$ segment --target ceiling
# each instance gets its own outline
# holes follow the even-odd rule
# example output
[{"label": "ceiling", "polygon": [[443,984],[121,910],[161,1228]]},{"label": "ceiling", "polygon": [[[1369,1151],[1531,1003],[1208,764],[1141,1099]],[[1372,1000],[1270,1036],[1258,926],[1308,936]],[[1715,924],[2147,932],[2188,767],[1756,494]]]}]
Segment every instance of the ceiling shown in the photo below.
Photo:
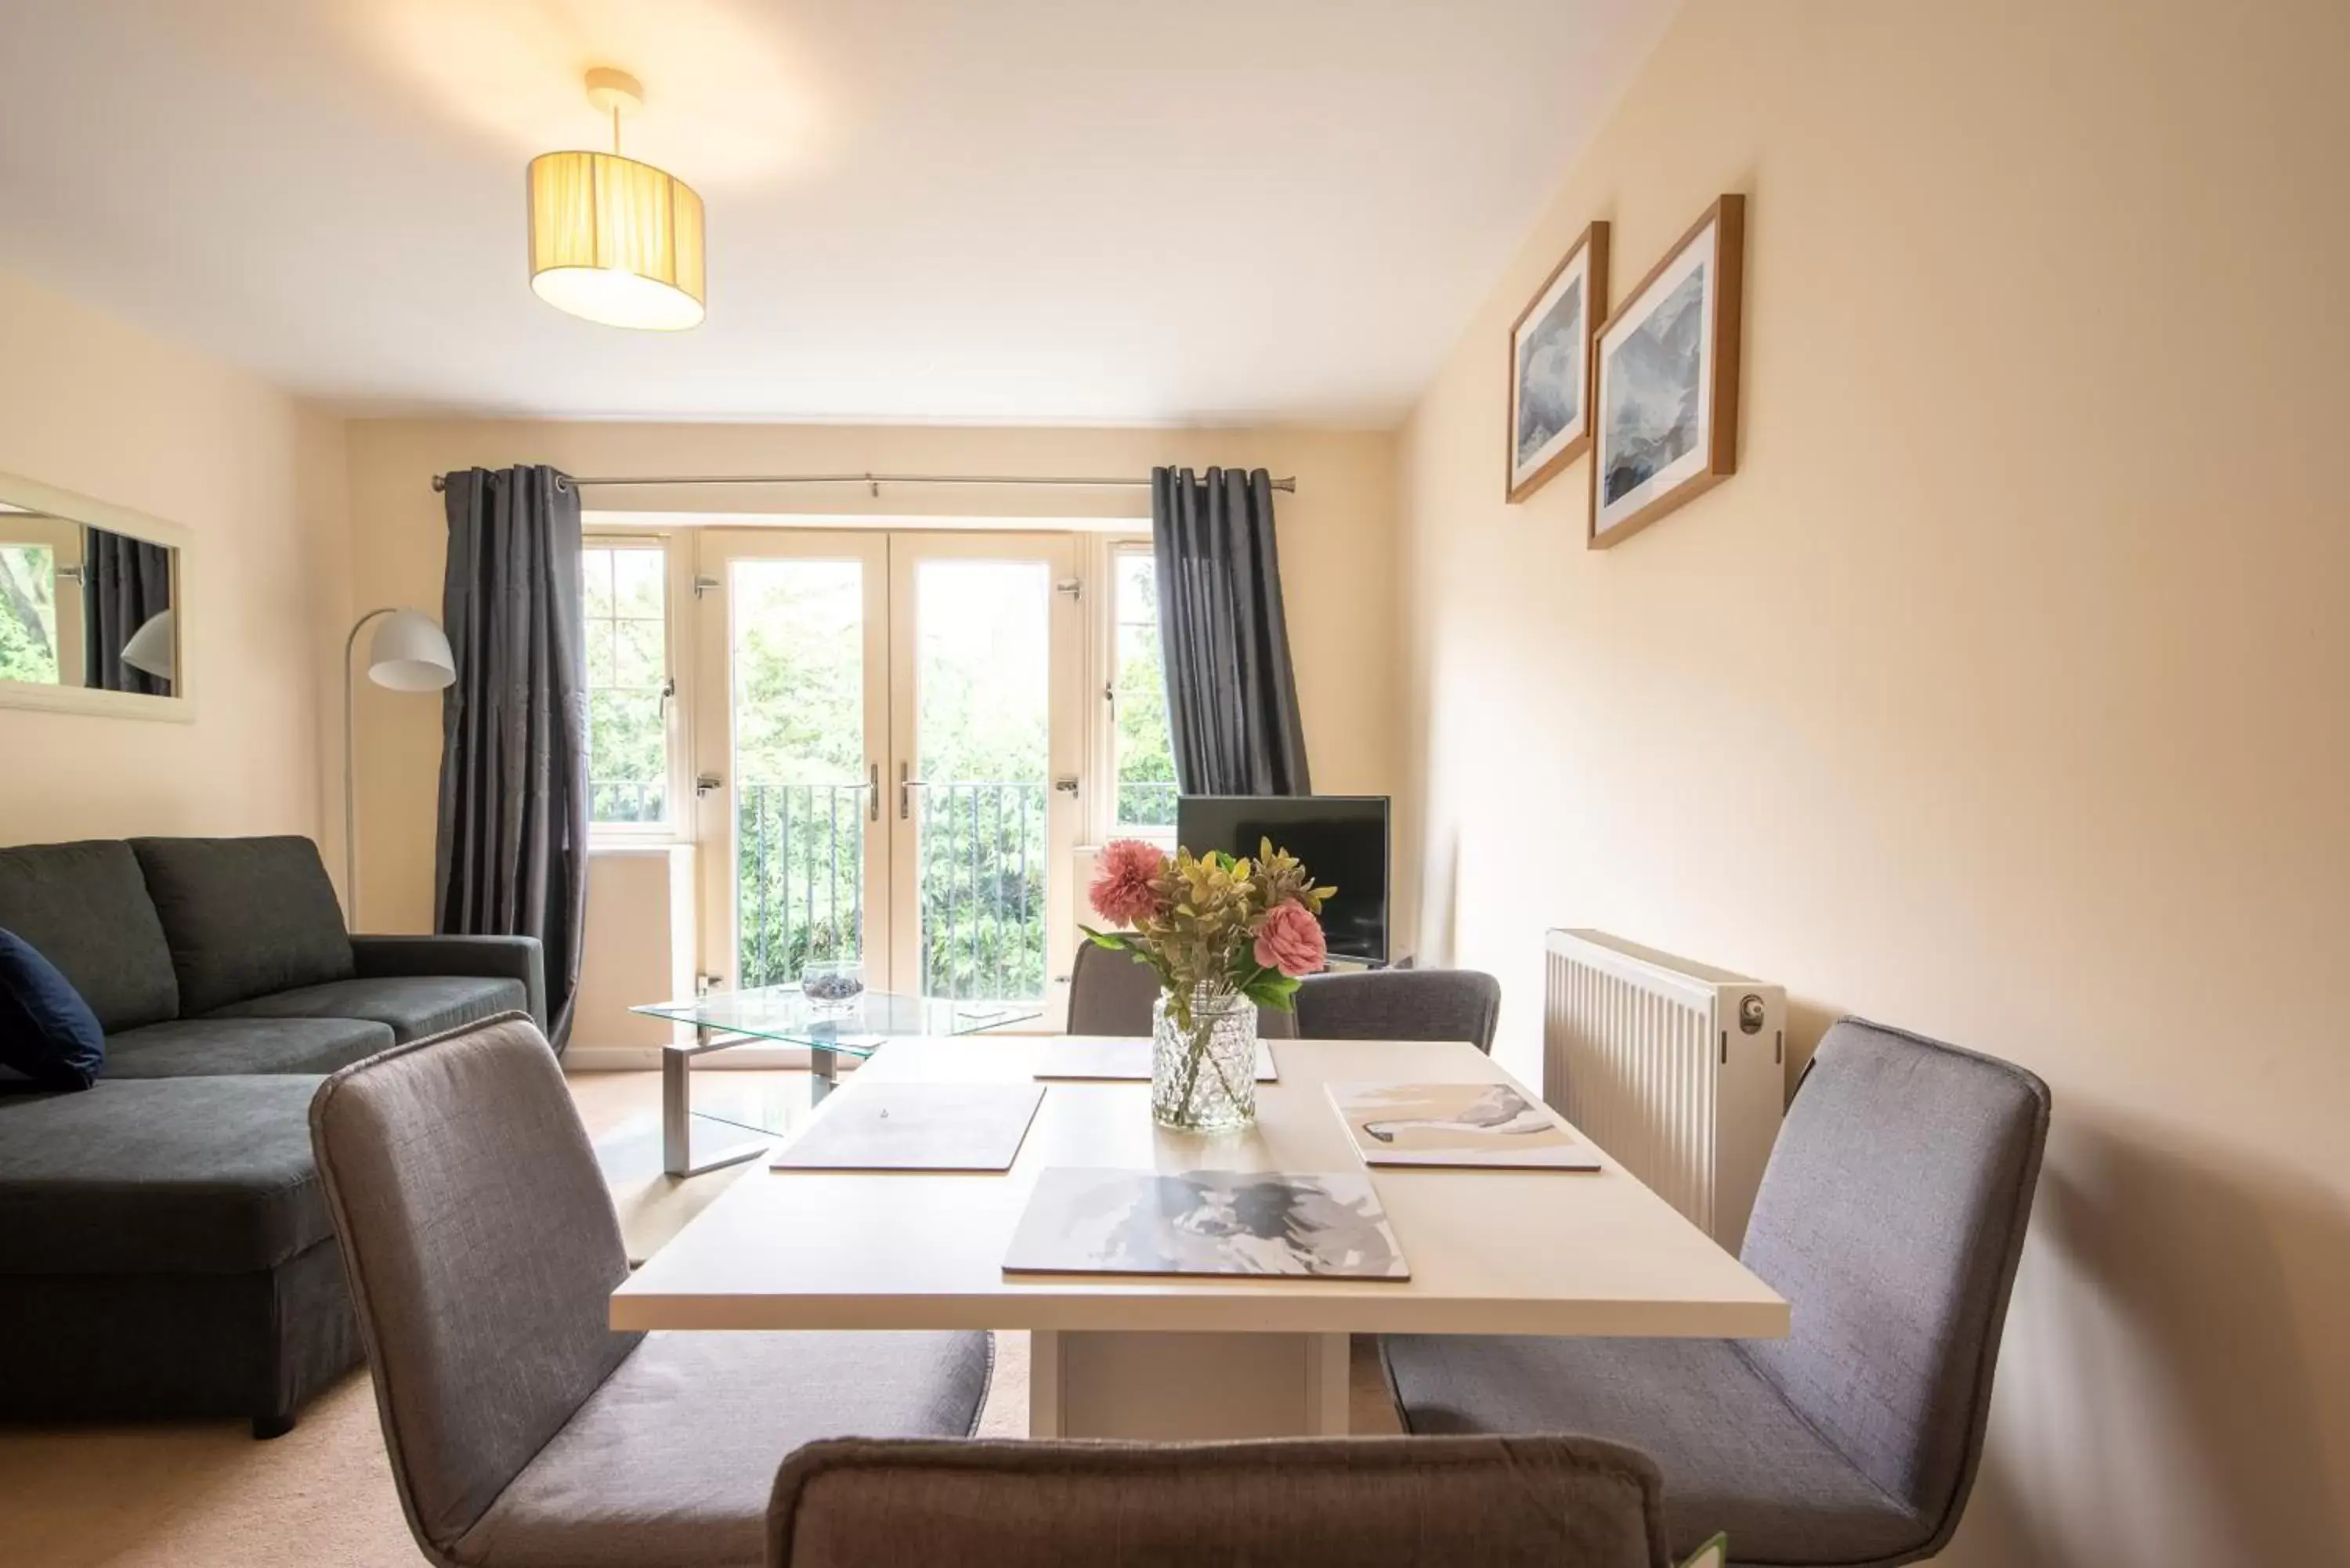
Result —
[{"label": "ceiling", "polygon": [[[0,265],[352,412],[1074,422],[1390,421],[1407,410],[1670,14],[1675,0],[8,0],[0,8]],[[524,259],[524,164],[539,151],[607,144],[578,84],[599,63],[639,75],[649,99],[624,148],[696,185],[708,203],[710,317],[678,337],[625,333],[563,317],[529,293]]]}]

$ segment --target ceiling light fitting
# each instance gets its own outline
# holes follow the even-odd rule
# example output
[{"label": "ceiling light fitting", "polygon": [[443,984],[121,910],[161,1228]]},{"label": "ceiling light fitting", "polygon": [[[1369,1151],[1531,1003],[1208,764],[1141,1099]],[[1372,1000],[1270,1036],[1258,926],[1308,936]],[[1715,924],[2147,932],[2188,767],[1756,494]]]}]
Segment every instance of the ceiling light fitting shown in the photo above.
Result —
[{"label": "ceiling light fitting", "polygon": [[529,262],[533,292],[560,310],[605,325],[645,330],[680,331],[699,326],[705,315],[703,206],[693,189],[660,169],[619,156],[621,118],[643,109],[641,84],[625,72],[600,67],[587,73],[588,103],[611,120],[613,152],[558,151],[540,155],[528,167]]}]

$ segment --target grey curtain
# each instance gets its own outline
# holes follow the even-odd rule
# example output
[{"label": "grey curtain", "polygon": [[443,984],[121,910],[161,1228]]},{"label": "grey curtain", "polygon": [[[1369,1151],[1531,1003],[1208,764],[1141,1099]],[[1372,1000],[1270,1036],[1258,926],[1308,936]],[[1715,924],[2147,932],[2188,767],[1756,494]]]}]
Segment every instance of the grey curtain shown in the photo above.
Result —
[{"label": "grey curtain", "polygon": [[445,495],[449,535],[442,618],[454,657],[456,679],[444,694],[444,731],[437,832],[436,929],[444,934],[533,935],[543,944],[551,1039],[558,1050],[568,1041],[580,969],[588,870],[587,701],[581,588],[581,526],[577,488],[550,467],[525,466],[494,472],[477,469],[447,475]]},{"label": "grey curtain", "polygon": [[121,650],[142,624],[170,607],[171,552],[167,547],[93,527],[84,529],[83,569],[85,681],[90,688],[169,696],[172,683],[122,663]]},{"label": "grey curtain", "polygon": [[1305,794],[1312,792],[1283,607],[1270,476],[1262,469],[1247,472],[1211,468],[1202,481],[1190,470],[1160,467],[1153,470],[1153,528],[1161,636],[1175,766],[1180,790],[1191,794]]}]

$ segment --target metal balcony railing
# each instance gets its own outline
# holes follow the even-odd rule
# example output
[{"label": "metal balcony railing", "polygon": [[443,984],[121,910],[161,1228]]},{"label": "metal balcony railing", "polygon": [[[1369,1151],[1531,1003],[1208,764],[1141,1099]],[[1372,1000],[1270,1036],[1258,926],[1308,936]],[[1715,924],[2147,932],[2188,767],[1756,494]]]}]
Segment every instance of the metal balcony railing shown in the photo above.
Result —
[{"label": "metal balcony railing", "polygon": [[[1028,1000],[1044,994],[1046,885],[1045,785],[1040,780],[926,784],[919,792],[920,989],[924,994],[972,1000]],[[737,879],[740,985],[752,986],[794,981],[809,960],[855,957],[865,950],[865,836],[868,829],[868,785],[843,784],[750,784],[738,788]]]}]

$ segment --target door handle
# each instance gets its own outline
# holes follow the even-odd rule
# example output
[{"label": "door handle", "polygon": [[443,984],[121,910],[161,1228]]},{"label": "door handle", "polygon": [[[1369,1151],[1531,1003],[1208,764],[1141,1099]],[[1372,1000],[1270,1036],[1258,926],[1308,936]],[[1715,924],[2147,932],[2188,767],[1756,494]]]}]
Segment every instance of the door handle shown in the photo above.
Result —
[{"label": "door handle", "polygon": [[877,823],[880,820],[881,812],[880,780],[880,768],[878,761],[868,763],[868,820]]},{"label": "door handle", "polygon": [[697,775],[694,782],[694,788],[697,797],[705,796],[723,786],[721,778],[715,773],[703,773]]},{"label": "door handle", "polygon": [[912,790],[928,787],[926,781],[910,777],[910,763],[901,761],[899,771],[899,817],[901,821],[910,819],[910,801]]}]

